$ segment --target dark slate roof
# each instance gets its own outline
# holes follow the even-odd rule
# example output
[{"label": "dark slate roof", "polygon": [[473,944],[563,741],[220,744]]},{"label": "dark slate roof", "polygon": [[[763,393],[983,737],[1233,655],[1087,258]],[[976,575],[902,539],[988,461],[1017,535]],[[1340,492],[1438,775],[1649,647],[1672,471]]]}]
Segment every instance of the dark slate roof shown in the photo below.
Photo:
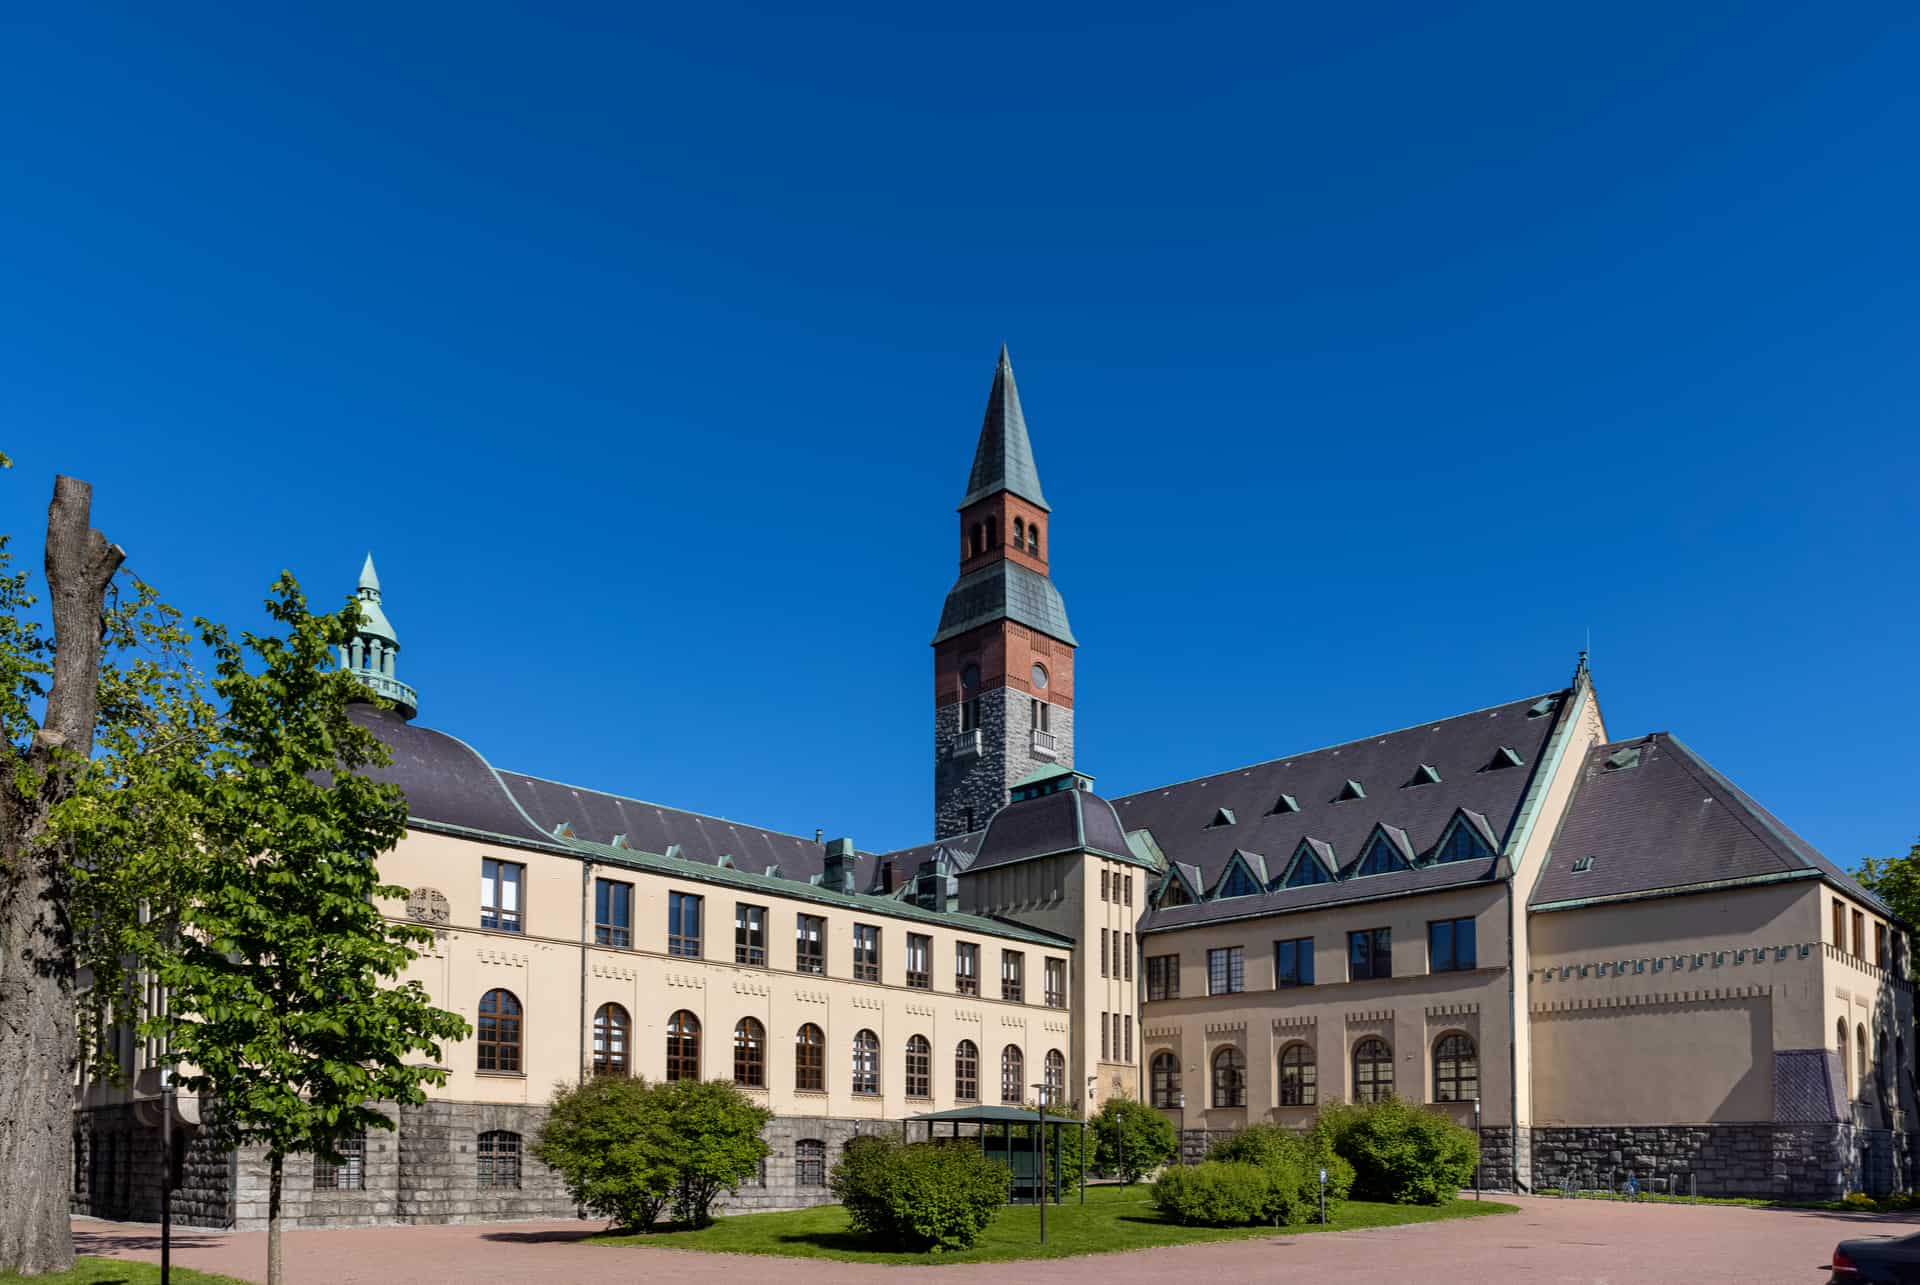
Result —
[{"label": "dark slate roof", "polygon": [[909,878],[916,873],[922,862],[945,856],[954,870],[963,870],[971,866],[975,859],[984,830],[969,833],[880,854],[875,859],[880,862],[892,861],[905,878]]},{"label": "dark slate roof", "polygon": [[995,620],[1008,619],[1028,626],[1062,642],[1076,644],[1061,596],[1050,578],[1010,561],[1001,559],[959,577],[947,596],[933,644]]},{"label": "dark slate roof", "polygon": [[[1270,874],[1278,878],[1303,840],[1316,839],[1330,846],[1343,874],[1352,868],[1378,824],[1406,831],[1408,846],[1423,856],[1432,852],[1457,814],[1479,813],[1495,837],[1496,854],[1505,841],[1552,734],[1566,713],[1570,690],[1542,695],[1116,799],[1113,807],[1127,831],[1147,829],[1169,860],[1193,868],[1203,892],[1212,890],[1236,849],[1261,855]],[[1492,879],[1502,872],[1499,858],[1421,865],[1408,870],[1151,911],[1143,931],[1424,891]],[[1489,769],[1505,748],[1517,752],[1520,765]],[[1424,765],[1438,772],[1437,783],[1410,785]],[[1282,794],[1297,800],[1299,811],[1272,811]],[[1335,802],[1356,782],[1365,795]],[[1212,825],[1224,808],[1236,818],[1232,824]]]},{"label": "dark slate roof", "polygon": [[[407,797],[409,816],[419,821],[516,839],[536,838],[552,842],[563,823],[578,840],[608,845],[620,834],[633,849],[665,854],[677,846],[680,858],[715,866],[726,856],[733,867],[761,874],[778,865],[781,878],[803,882],[824,872],[824,845],[814,840],[495,768],[474,750],[450,735],[403,721],[395,712],[357,703],[350,707],[356,719],[375,732],[393,753],[393,765],[368,774],[399,785]],[[856,887],[868,888],[878,867],[870,853],[856,857]]]},{"label": "dark slate roof", "polygon": [[968,483],[967,493],[960,505],[962,509],[1001,490],[1020,496],[1045,510],[1049,508],[1041,492],[1037,470],[1007,350],[1002,345]]},{"label": "dark slate roof", "polygon": [[1088,851],[1114,859],[1142,865],[1148,864],[1132,852],[1112,804],[1087,790],[1069,789],[1006,805],[994,814],[983,836],[971,870],[975,871],[1064,852]]},{"label": "dark slate roof", "polygon": [[[1822,878],[1887,914],[1889,909],[1842,870],[1668,732],[1597,746],[1588,754],[1576,792],[1530,900],[1532,909],[1554,908],[1596,900],[1635,897],[1718,884],[1792,878]],[[1592,856],[1591,868],[1575,873],[1576,861]]]},{"label": "dark slate roof", "polygon": [[1774,1123],[1827,1123],[1844,1119],[1840,1105],[1846,1101],[1844,1074],[1829,1049],[1775,1051],[1773,1055]]}]

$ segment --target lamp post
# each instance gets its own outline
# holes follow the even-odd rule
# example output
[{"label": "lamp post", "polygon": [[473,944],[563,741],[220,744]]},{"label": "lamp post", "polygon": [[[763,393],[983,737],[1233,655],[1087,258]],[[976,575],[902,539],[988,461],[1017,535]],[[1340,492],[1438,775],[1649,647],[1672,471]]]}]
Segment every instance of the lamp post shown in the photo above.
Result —
[{"label": "lamp post", "polygon": [[1037,1155],[1036,1190],[1039,1206],[1039,1240],[1041,1245],[1046,1245],[1046,1139],[1045,1135],[1047,1087],[1045,1081],[1032,1085],[1036,1090],[1037,1142]]},{"label": "lamp post", "polygon": [[1177,1139],[1176,1158],[1179,1163],[1185,1163],[1184,1156],[1184,1145],[1185,1125],[1184,1121],[1185,1099],[1184,1089],[1175,1092],[1174,1097],[1175,1105],[1179,1113],[1180,1125]]},{"label": "lamp post", "polygon": [[1483,1151],[1480,1150],[1483,1140],[1481,1101],[1477,1095],[1473,1102],[1477,1150],[1476,1155],[1475,1182],[1475,1199],[1481,1200],[1482,1174],[1484,1163]]}]

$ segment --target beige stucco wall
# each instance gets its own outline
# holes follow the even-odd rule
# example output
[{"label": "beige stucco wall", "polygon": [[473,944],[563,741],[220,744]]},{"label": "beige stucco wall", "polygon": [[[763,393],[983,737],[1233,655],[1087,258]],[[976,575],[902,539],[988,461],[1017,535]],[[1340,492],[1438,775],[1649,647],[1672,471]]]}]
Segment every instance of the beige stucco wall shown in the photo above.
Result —
[{"label": "beige stucco wall", "polygon": [[[1443,1034],[1463,1030],[1477,1042],[1485,1124],[1504,1124],[1508,1118],[1508,1090],[1505,887],[1481,886],[1228,922],[1151,935],[1143,947],[1144,956],[1179,955],[1181,998],[1145,1004],[1143,1068],[1163,1049],[1179,1057],[1186,1110],[1168,1115],[1192,1128],[1228,1129],[1263,1120],[1304,1125],[1313,1110],[1278,1107],[1278,1055],[1289,1045],[1303,1040],[1314,1049],[1321,1103],[1351,1098],[1351,1050],[1360,1039],[1374,1034],[1388,1040],[1395,1054],[1395,1092],[1408,1100],[1432,1102],[1432,1047]],[[1462,917],[1475,918],[1477,969],[1436,974],[1428,972],[1427,922]],[[1379,927],[1392,929],[1394,976],[1388,979],[1347,981],[1347,932]],[[1246,1109],[1211,1107],[1211,1059],[1224,1045],[1238,1046],[1248,1062]],[[1273,942],[1304,937],[1314,939],[1315,986],[1274,989]],[[1234,945],[1243,948],[1245,992],[1207,996],[1207,951]],[[1465,1123],[1471,1120],[1471,1107],[1449,1107]]]},{"label": "beige stucco wall", "polygon": [[[733,1076],[733,1028],[744,1016],[758,1019],[767,1030],[767,1087],[753,1094],[775,1112],[890,1119],[954,1106],[955,1048],[964,1038],[980,1049],[980,1101],[1000,1102],[1000,1055],[1009,1044],[1023,1051],[1022,1084],[1040,1080],[1046,1051],[1070,1049],[1068,1013],[1042,1005],[1044,959],[1071,954],[1042,944],[888,916],[884,900],[859,911],[610,865],[593,866],[583,887],[581,859],[414,831],[381,861],[384,879],[411,888],[434,887],[450,902],[450,925],[410,969],[440,1004],[473,1022],[481,995],[498,986],[514,992],[524,1007],[523,1074],[481,1074],[472,1040],[445,1050],[449,1083],[435,1095],[460,1101],[540,1103],[557,1084],[574,1081],[590,1058],[589,1022],[601,1003],[619,1003],[633,1019],[633,1071],[657,1079],[665,1074],[665,1027],[673,1011],[689,1010],[701,1021],[703,1077]],[[527,865],[523,934],[478,930],[481,859],[489,856]],[[598,876],[634,884],[633,949],[582,945],[582,913]],[[704,897],[702,959],[666,955],[666,904],[670,890]],[[794,1089],[794,1033],[808,1021],[823,1029],[826,1047],[826,1093],[800,1093]],[[734,902],[767,907],[769,963],[765,968],[734,964]],[[827,920],[827,976],[794,972],[796,915],[819,915]],[[861,1028],[873,1030],[880,1044],[880,1092],[875,1096],[851,1092],[852,1039]],[[881,982],[856,982],[850,977],[853,924],[872,923],[881,928]],[[905,1046],[916,1033],[932,1043],[932,1097],[908,1099],[903,1090]],[[909,931],[932,937],[932,991],[905,986],[905,944]],[[981,996],[963,996],[954,991],[954,945],[961,940],[980,945]],[[1025,955],[1025,1003],[999,1000],[1001,951]],[[587,980],[584,1019],[581,994],[583,956]],[[404,904],[394,903],[388,913],[404,918]]]}]

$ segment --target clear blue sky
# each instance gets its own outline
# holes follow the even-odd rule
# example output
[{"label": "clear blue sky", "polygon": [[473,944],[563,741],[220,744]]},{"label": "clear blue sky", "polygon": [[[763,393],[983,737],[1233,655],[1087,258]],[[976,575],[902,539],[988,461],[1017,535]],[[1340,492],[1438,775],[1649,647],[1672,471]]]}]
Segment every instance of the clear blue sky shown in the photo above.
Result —
[{"label": "clear blue sky", "polygon": [[1905,849],[1920,829],[1915,590],[1920,21],[1906,5],[900,6],[814,10],[676,6],[261,8],[16,6],[0,24],[0,445],[15,456],[0,517],[33,562],[53,471],[94,481],[98,521],[175,603],[246,626],[281,567],[333,600],[375,550],[423,719],[514,768],[874,849],[922,840],[931,829],[931,637],[953,571],[959,501],[998,345],[1010,344],[1057,529],[1053,566],[1078,634],[1079,765],[1115,794],[1555,688],[1591,629],[1602,707],[1616,736],[1670,728],[1841,862]]}]

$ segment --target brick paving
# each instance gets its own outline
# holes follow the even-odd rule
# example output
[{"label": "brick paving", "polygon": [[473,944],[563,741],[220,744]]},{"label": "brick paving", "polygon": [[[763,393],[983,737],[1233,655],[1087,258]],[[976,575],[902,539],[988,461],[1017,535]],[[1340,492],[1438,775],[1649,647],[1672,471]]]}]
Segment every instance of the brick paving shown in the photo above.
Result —
[{"label": "brick paving", "polygon": [[[784,1285],[928,1278],[960,1285],[1021,1279],[1093,1285],[1157,1285],[1194,1278],[1218,1282],[1293,1279],[1318,1283],[1399,1279],[1484,1285],[1612,1285],[1656,1281],[1752,1285],[1778,1281],[1817,1285],[1825,1279],[1818,1269],[1839,1239],[1920,1232],[1920,1215],[1875,1216],[1723,1207],[1651,1205],[1521,1198],[1518,1215],[1363,1231],[1287,1236],[1038,1262],[906,1268],[578,1244],[600,1225],[575,1221],[454,1226],[380,1227],[287,1232],[285,1250],[290,1285],[438,1285],[442,1282],[607,1285],[657,1278],[696,1285],[779,1279]],[[189,1229],[175,1235],[175,1263],[256,1281],[264,1278],[265,1233],[226,1233]],[[158,1261],[158,1232],[151,1226],[76,1219],[73,1230],[81,1253]]]}]

